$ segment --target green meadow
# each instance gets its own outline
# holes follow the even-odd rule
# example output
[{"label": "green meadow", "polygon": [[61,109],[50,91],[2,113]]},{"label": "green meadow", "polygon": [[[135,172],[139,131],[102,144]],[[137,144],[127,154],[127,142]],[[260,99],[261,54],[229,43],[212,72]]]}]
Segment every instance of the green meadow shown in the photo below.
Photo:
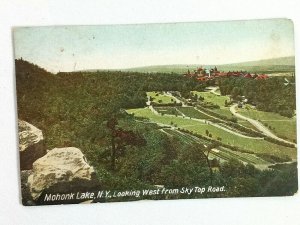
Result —
[{"label": "green meadow", "polygon": [[246,105],[246,107],[242,109],[238,109],[238,112],[243,115],[259,121],[271,130],[274,134],[278,135],[278,136],[291,141],[295,141],[296,139],[296,119],[295,117],[291,118],[288,118],[272,112],[267,112],[261,111],[254,109],[248,105]]}]

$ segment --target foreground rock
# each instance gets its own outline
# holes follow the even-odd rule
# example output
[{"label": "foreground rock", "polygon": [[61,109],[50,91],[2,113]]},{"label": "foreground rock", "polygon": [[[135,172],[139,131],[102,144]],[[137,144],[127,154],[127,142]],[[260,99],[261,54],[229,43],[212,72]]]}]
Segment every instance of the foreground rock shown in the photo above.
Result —
[{"label": "foreground rock", "polygon": [[34,126],[24,121],[20,120],[18,121],[19,137],[19,142],[20,162],[20,166],[21,170],[28,170],[32,169],[32,165],[34,161],[43,156],[46,154],[46,150],[44,147],[44,141],[42,131],[37,128]]},{"label": "foreground rock", "polygon": [[44,156],[33,163],[33,167],[31,175],[28,177],[28,181],[30,192],[32,197],[34,201],[42,200],[42,195],[46,193],[67,193],[71,191],[82,189],[91,188],[90,186],[93,179],[94,173],[94,169],[86,161],[85,157],[81,151],[77,148],[73,147],[69,147],[65,148],[55,148],[51,150]]}]

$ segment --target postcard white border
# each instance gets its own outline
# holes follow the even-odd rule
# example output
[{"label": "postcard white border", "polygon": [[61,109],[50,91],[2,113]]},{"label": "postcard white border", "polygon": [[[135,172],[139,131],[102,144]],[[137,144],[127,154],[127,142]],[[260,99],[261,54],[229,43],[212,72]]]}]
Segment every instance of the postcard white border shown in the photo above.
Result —
[{"label": "postcard white border", "polygon": [[[205,199],[166,201],[145,201],[103,204],[55,206],[25,207],[20,204],[18,156],[17,145],[14,67],[11,30],[13,26],[60,25],[103,24],[161,23],[167,22],[210,21],[273,18],[289,18],[293,20],[295,25],[296,55],[296,74],[299,69],[300,35],[300,19],[297,11],[300,7],[299,0],[254,0],[250,1],[230,0],[223,1],[213,0],[206,1],[194,0],[165,0],[123,0],[89,0],[83,1],[51,0],[2,0],[0,4],[0,53],[0,135],[1,139],[0,144],[0,224],[22,225],[47,224],[55,225],[72,224],[126,224],[130,225],[139,224],[179,225],[188,224],[195,224],[254,225],[262,224],[267,225],[300,224],[300,194],[292,197],[255,198]],[[299,112],[300,98],[296,98]],[[296,75],[297,84],[299,88],[299,77]]]}]

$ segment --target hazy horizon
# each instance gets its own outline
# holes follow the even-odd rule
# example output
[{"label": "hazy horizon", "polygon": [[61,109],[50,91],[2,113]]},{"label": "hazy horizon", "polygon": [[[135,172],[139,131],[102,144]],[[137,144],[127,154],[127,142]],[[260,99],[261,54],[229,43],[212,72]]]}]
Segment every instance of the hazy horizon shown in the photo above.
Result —
[{"label": "hazy horizon", "polygon": [[233,62],[222,64],[196,64],[198,63],[192,64],[181,64],[183,63],[175,64],[165,64],[153,65],[141,66],[126,68],[119,68],[122,69],[130,69],[143,67],[166,66],[188,66],[192,65],[207,66],[223,66],[235,64],[246,63],[254,62],[259,61],[269,60],[282,58],[286,58],[295,57],[295,55],[291,55],[289,56],[285,56],[273,58],[268,58],[253,60],[249,61]]},{"label": "hazy horizon", "polygon": [[291,21],[286,19],[269,19],[267,20],[258,20],[215,22],[158,24],[124,25],[76,26],[28,27],[14,28],[14,36],[15,58],[22,58],[39,65],[52,72],[97,69],[123,69],[152,66],[175,65],[220,65],[294,56],[294,48],[293,25]]}]

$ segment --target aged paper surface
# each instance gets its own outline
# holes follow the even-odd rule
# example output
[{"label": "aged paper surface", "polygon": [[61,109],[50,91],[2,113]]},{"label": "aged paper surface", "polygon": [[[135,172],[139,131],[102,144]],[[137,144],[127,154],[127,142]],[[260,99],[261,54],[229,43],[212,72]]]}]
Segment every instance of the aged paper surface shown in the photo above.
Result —
[{"label": "aged paper surface", "polygon": [[127,201],[146,199],[154,200],[173,199],[274,196],[293,195],[298,189],[297,174],[295,76],[293,22],[284,19],[212,22],[164,24],[87,26],[20,27],[14,29],[16,75],[22,200],[24,205],[35,205]]}]

